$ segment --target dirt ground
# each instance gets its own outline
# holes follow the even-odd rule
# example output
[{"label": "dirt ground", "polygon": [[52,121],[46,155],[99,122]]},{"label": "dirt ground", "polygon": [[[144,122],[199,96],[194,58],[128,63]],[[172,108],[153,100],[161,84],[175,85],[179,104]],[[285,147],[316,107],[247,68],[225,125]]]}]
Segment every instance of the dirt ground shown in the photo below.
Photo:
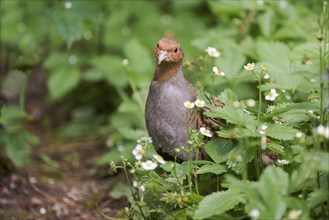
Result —
[{"label": "dirt ground", "polygon": [[[15,174],[7,177],[1,177],[0,184],[0,219],[5,220],[28,220],[74,219],[84,219],[88,220],[105,219],[119,217],[122,211],[128,204],[125,198],[117,199],[111,198],[110,192],[117,182],[125,182],[123,173],[112,174],[106,170],[108,168],[97,168],[96,162],[99,157],[104,151],[96,145],[85,140],[73,143],[60,141],[55,142],[50,135],[39,135],[41,138],[41,143],[37,146],[33,148],[33,153],[32,160],[29,166],[18,170]],[[47,155],[53,162],[45,162],[45,159],[41,159],[43,155]]]},{"label": "dirt ground", "polygon": [[[99,143],[92,137],[85,137],[78,139],[63,140],[56,137],[58,126],[44,126],[41,119],[46,115],[50,115],[55,111],[52,106],[47,106],[45,80],[46,75],[41,71],[34,74],[29,79],[27,90],[26,109],[29,115],[34,119],[26,125],[31,132],[38,136],[40,140],[40,144],[32,147],[31,161],[28,166],[18,169],[12,175],[6,176],[0,176],[0,219],[3,220],[75,220],[91,220],[121,218],[124,207],[128,206],[128,201],[124,198],[115,199],[110,196],[111,189],[118,183],[125,183],[125,181],[123,173],[111,173],[109,167],[103,167],[101,168],[96,165],[97,161],[107,150],[104,145]],[[57,123],[55,118],[52,123]]]}]

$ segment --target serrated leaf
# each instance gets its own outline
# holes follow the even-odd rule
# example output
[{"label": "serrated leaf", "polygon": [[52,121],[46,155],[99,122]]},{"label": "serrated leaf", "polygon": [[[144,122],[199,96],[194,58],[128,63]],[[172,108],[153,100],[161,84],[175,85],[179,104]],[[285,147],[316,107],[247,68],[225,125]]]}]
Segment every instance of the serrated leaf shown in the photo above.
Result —
[{"label": "serrated leaf", "polygon": [[311,118],[308,113],[303,112],[303,111],[294,110],[283,114],[281,114],[282,120],[283,121],[285,121],[288,125],[293,126],[299,126],[303,124],[308,123],[311,119]]},{"label": "serrated leaf", "polygon": [[324,187],[325,188],[316,189],[308,195],[307,202],[309,208],[313,208],[319,204],[324,202],[325,201],[329,198],[329,195],[328,188]]},{"label": "serrated leaf", "polygon": [[260,61],[265,61],[269,62],[274,65],[273,66],[277,68],[276,70],[287,70],[285,69],[289,67],[289,49],[284,43],[278,42],[261,42],[261,41],[256,43],[256,48],[258,56]]},{"label": "serrated leaf", "polygon": [[204,165],[197,170],[197,174],[212,173],[217,175],[227,172],[227,170],[226,166],[225,166],[218,164],[211,164],[209,165]]},{"label": "serrated leaf", "polygon": [[260,178],[258,185],[258,189],[262,197],[262,199],[265,203],[267,207],[267,213],[262,213],[261,217],[265,218],[276,219],[281,219],[284,214],[287,207],[286,203],[282,198],[287,195],[289,182],[288,175],[283,169],[278,167],[272,166],[268,166],[265,170]]},{"label": "serrated leaf", "polygon": [[218,138],[210,141],[206,143],[205,149],[207,153],[215,163],[220,163],[226,161],[229,153],[233,148],[233,142],[229,140],[220,138]]},{"label": "serrated leaf", "polygon": [[301,103],[282,103],[278,105],[276,105],[273,111],[269,112],[266,116],[271,118],[275,116],[280,116],[281,118],[281,115],[293,110],[302,111],[306,113],[309,113],[309,111],[313,111],[319,109],[319,103],[315,102],[303,102]]},{"label": "serrated leaf", "polygon": [[80,71],[76,68],[67,68],[63,67],[65,68],[60,68],[57,70],[51,73],[51,74],[48,78],[47,83],[50,94],[52,98],[56,100],[62,97],[75,87],[79,83],[80,77]]},{"label": "serrated leaf", "polygon": [[273,124],[268,127],[266,131],[266,135],[273,138],[281,140],[291,140],[295,137],[297,130],[291,127],[286,126],[278,124]]},{"label": "serrated leaf", "polygon": [[243,112],[243,110],[237,108],[231,105],[225,104],[226,105],[222,108],[218,108],[214,109],[214,112],[209,112],[203,113],[206,115],[210,117],[219,118],[223,119],[230,123],[237,125],[242,126],[250,130],[251,131],[255,131],[255,125],[256,123],[253,116],[247,114]]},{"label": "serrated leaf", "polygon": [[269,143],[266,145],[269,150],[282,154],[285,154],[284,147],[281,145],[273,143]]},{"label": "serrated leaf", "polygon": [[237,46],[235,42],[233,43],[232,41],[232,46],[225,48],[224,49],[223,54],[225,54],[226,55],[217,60],[216,64],[221,67],[222,70],[226,73],[226,77],[230,80],[241,72],[241,67],[245,64],[246,60],[245,56],[242,53],[240,47]]},{"label": "serrated leaf", "polygon": [[240,144],[232,149],[229,153],[228,155],[227,166],[231,169],[236,173],[239,174],[243,173],[246,168],[246,165],[251,161],[254,159],[256,154],[254,149],[253,148],[249,148],[242,142],[240,142]]},{"label": "serrated leaf", "polygon": [[236,192],[226,191],[220,191],[222,192],[218,192],[212,193],[212,194],[205,197],[204,198],[200,203],[193,217],[195,219],[204,219],[212,216],[221,214],[231,209],[240,203],[242,199],[242,195]]},{"label": "serrated leaf", "polygon": [[229,89],[225,89],[219,96],[219,100],[222,102],[227,104],[228,103],[233,103],[233,102],[238,100],[238,98],[236,94],[231,90]]},{"label": "serrated leaf", "polygon": [[57,10],[53,12],[52,17],[54,21],[55,26],[59,32],[64,38],[66,40],[68,47],[70,47],[74,41],[75,41],[81,37],[84,31],[83,23],[82,18],[79,14],[71,10]]}]

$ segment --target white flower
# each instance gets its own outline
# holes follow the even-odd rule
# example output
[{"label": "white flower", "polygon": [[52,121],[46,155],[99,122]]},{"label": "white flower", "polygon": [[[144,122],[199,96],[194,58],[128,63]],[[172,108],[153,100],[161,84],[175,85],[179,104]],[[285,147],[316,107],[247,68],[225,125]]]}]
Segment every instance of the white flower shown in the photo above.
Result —
[{"label": "white flower", "polygon": [[207,52],[209,56],[214,57],[219,57],[220,56],[220,52],[219,51],[218,52],[216,48],[212,47],[208,47],[205,51]]},{"label": "white flower", "polygon": [[298,219],[298,217],[302,214],[302,210],[291,210],[288,215],[288,218],[291,219]]},{"label": "white flower", "polygon": [[208,137],[212,137],[212,136],[211,132],[204,127],[201,127],[200,129],[200,133]]},{"label": "white flower", "polygon": [[244,69],[248,71],[250,71],[254,70],[255,66],[255,64],[253,63],[248,63],[248,64],[244,66]]},{"label": "white flower", "polygon": [[161,164],[165,164],[166,162],[163,158],[162,156],[155,154],[154,153],[153,158],[159,162]]},{"label": "white flower", "polygon": [[249,212],[249,216],[252,218],[258,218],[260,214],[260,213],[258,209],[254,209]]},{"label": "white flower", "polygon": [[134,179],[133,184],[133,186],[136,187],[138,186],[137,180],[136,182]]},{"label": "white flower", "polygon": [[47,210],[43,207],[41,207],[39,211],[41,215],[42,214],[46,214]]},{"label": "white flower", "polygon": [[72,3],[69,1],[65,2],[65,5],[64,5],[66,9],[68,9],[72,8]]},{"label": "white flower", "polygon": [[296,138],[301,138],[303,135],[303,133],[299,131],[297,133],[296,131],[296,135],[295,133]]},{"label": "white flower", "polygon": [[271,89],[269,94],[265,96],[266,101],[267,100],[274,101],[278,95],[278,94],[275,89]]},{"label": "white flower", "polygon": [[277,162],[282,165],[286,165],[289,164],[289,161],[288,161],[284,159],[280,160],[279,158]]},{"label": "white flower", "polygon": [[129,64],[129,60],[127,59],[123,59],[122,61],[122,65],[128,65]]},{"label": "white flower", "polygon": [[141,160],[144,153],[144,151],[141,144],[137,144],[133,151],[132,152],[136,159],[137,160]]},{"label": "white flower", "polygon": [[141,163],[141,167],[145,170],[153,170],[157,167],[157,163],[150,160],[148,160],[146,161]]},{"label": "white flower", "polygon": [[267,125],[262,125],[260,128],[259,134],[260,133],[262,135],[264,135],[266,132],[267,127],[268,129]]},{"label": "white flower", "polygon": [[194,103],[189,101],[185,101],[184,104],[185,107],[190,109],[194,108]]},{"label": "white flower", "polygon": [[322,125],[319,125],[317,128],[317,133],[322,136],[323,136],[328,139],[329,139],[329,127],[326,127]]},{"label": "white flower", "polygon": [[145,191],[145,186],[143,185],[142,184],[139,188],[140,191],[143,192]]},{"label": "white flower", "polygon": [[212,71],[213,71],[215,75],[220,76],[225,76],[225,73],[222,71],[216,66],[215,65],[212,69]]},{"label": "white flower", "polygon": [[268,73],[267,72],[264,76],[264,79],[269,79],[270,77]]},{"label": "white flower", "polygon": [[205,106],[205,102],[202,100],[197,99],[194,103],[196,105],[194,106],[200,107],[200,108]]},{"label": "white flower", "polygon": [[247,101],[247,105],[250,107],[254,107],[256,104],[255,100],[253,99],[248,99]]}]

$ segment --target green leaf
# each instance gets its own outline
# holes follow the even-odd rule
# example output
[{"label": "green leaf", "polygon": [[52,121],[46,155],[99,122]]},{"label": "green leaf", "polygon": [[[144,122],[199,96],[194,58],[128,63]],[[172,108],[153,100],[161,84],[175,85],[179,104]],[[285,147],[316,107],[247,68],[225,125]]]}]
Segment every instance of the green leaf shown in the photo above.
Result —
[{"label": "green leaf", "polygon": [[210,141],[206,143],[205,149],[207,153],[215,163],[220,163],[226,161],[229,153],[233,148],[233,142],[230,140],[219,138],[218,138]]},{"label": "green leaf", "polygon": [[188,202],[191,203],[197,204],[201,202],[203,198],[204,197],[200,195],[195,193],[191,193],[188,197]]},{"label": "green leaf", "polygon": [[309,113],[309,111],[313,111],[318,110],[319,106],[319,103],[313,102],[303,102],[301,103],[282,103],[276,106],[275,106],[274,110],[268,113],[267,116],[271,118],[275,116],[279,116],[282,117],[282,115],[288,114],[289,111],[298,110],[296,111],[301,111],[305,113]]},{"label": "green leaf", "polygon": [[266,135],[276,139],[283,140],[291,140],[294,138],[297,131],[297,130],[291,127],[286,126],[278,124],[271,124],[273,125],[269,125],[266,132]]},{"label": "green leaf", "polygon": [[260,179],[259,184],[260,182],[260,187],[259,189],[263,196],[269,199],[270,201],[271,195],[275,192],[276,192],[282,195],[286,195],[288,191],[288,187],[289,183],[288,175],[282,168],[273,166],[268,166],[264,171]]},{"label": "green leaf", "polygon": [[129,186],[125,184],[121,183],[117,183],[113,188],[111,192],[110,193],[111,197],[115,199],[118,199],[122,197],[127,197],[128,199],[131,195],[131,190]]},{"label": "green leaf", "polygon": [[26,82],[27,76],[24,72],[17,70],[13,70],[6,76],[2,84],[1,92],[9,96],[17,96],[23,87],[25,82]]},{"label": "green leaf", "polygon": [[139,87],[148,86],[149,83],[153,74],[155,66],[155,64],[153,68],[152,60],[150,56],[151,49],[144,47],[139,41],[135,39],[131,39],[131,40],[127,42],[124,46],[124,53],[127,58],[128,58],[129,62],[129,66],[132,70],[131,76],[134,81]]},{"label": "green leaf", "polygon": [[22,123],[21,120],[23,120],[26,116],[26,112],[20,108],[16,107],[17,106],[5,105],[1,110],[1,112],[0,123],[4,125],[8,131],[8,126],[12,126],[10,125],[16,126]]},{"label": "green leaf", "polygon": [[266,145],[269,150],[282,154],[285,154],[284,147],[281,145],[273,143],[269,143]]},{"label": "green leaf", "polygon": [[237,75],[241,72],[241,67],[245,64],[246,60],[245,56],[242,54],[241,49],[239,46],[238,47],[234,41],[233,45],[225,48],[223,52],[223,56],[221,56],[221,58],[217,60],[216,64],[226,73],[226,77],[234,82],[233,77]]},{"label": "green leaf", "polygon": [[209,165],[204,165],[197,170],[197,174],[212,173],[217,175],[227,172],[226,166],[225,166],[218,164],[213,164]]},{"label": "green leaf", "polygon": [[138,40],[134,39],[128,41],[124,47],[124,53],[127,57],[130,63],[128,64],[133,67],[135,71],[141,74],[142,73],[146,74],[145,73],[152,68],[152,64],[150,54],[150,50],[142,45]]},{"label": "green leaf", "polygon": [[209,112],[203,113],[206,115],[210,117],[219,118],[221,118],[225,120],[230,123],[242,126],[246,128],[251,131],[255,131],[255,126],[256,122],[253,116],[244,113],[242,109],[238,109],[235,107],[231,105],[225,104],[226,105],[222,108],[218,108],[212,109],[215,111],[213,112]]},{"label": "green leaf", "polygon": [[275,30],[275,22],[273,10],[269,9],[267,11],[258,17],[258,21],[259,23],[260,29],[264,37],[265,36],[267,38],[272,38],[273,30]]},{"label": "green leaf", "polygon": [[56,100],[64,96],[65,95],[76,86],[78,85],[80,78],[80,73],[79,69],[75,68],[69,68],[63,67],[51,73],[51,74],[48,79],[47,83],[51,98],[55,99]]},{"label": "green leaf", "polygon": [[290,125],[291,126],[298,126],[308,122],[311,120],[311,117],[309,112],[303,109],[298,109],[300,110],[292,110],[287,112],[280,115],[282,117],[282,121],[284,121]]},{"label": "green leaf", "polygon": [[236,192],[232,192],[228,190],[229,191],[224,191],[212,193],[212,194],[205,197],[204,198],[200,203],[193,217],[195,219],[204,219],[212,216],[221,214],[233,208],[237,205],[242,201],[242,195]]},{"label": "green leaf", "polygon": [[282,199],[288,192],[288,187],[289,183],[288,174],[284,172],[282,168],[277,167],[273,166],[268,166],[263,173],[259,180],[258,189],[262,198],[265,203],[267,208],[267,212],[262,214],[261,218],[281,219],[284,214],[287,207],[286,202]]},{"label": "green leaf", "polygon": [[57,10],[53,12],[52,16],[55,26],[59,32],[64,38],[66,40],[68,47],[70,47],[74,41],[78,40],[82,35],[84,31],[83,23],[82,18],[79,14],[71,10]]},{"label": "green leaf", "polygon": [[[126,74],[126,70],[123,67],[122,63],[122,59],[115,56],[106,55],[102,56],[99,56],[94,58],[90,61],[92,66],[95,67],[91,70],[94,72],[99,71],[98,75],[99,74],[101,74],[104,79],[111,85],[117,87],[121,87],[119,88],[125,87],[128,83],[128,79]],[[100,79],[100,76],[96,77]]]},{"label": "green leaf", "polygon": [[233,92],[233,91],[229,89],[225,89],[219,96],[219,100],[224,103],[226,104],[231,103],[232,103],[238,100],[237,94]]},{"label": "green leaf", "polygon": [[[256,47],[257,53],[259,57],[259,60],[266,63],[267,62],[269,62],[274,65],[272,66],[277,68],[273,69],[269,68],[270,74],[274,70],[276,74],[280,74],[280,75],[284,74],[285,70],[287,70],[289,66],[290,61],[289,56],[289,49],[284,43],[278,42],[261,42],[261,41],[256,43]],[[280,73],[276,70],[284,70],[284,72]]]},{"label": "green leaf", "polygon": [[19,167],[27,164],[28,160],[27,160],[31,152],[29,144],[23,140],[18,136],[14,137],[12,136],[7,144],[6,149],[6,153],[11,160],[12,160],[15,165]]},{"label": "green leaf", "polygon": [[325,188],[316,189],[308,195],[307,202],[309,208],[313,208],[322,203],[326,201],[329,197],[329,195],[328,188],[324,187]]},{"label": "green leaf", "polygon": [[239,174],[243,173],[246,168],[246,165],[251,161],[254,159],[256,154],[254,149],[247,146],[242,142],[240,142],[239,145],[234,147],[230,152],[228,156],[227,165],[230,168],[236,173]]}]

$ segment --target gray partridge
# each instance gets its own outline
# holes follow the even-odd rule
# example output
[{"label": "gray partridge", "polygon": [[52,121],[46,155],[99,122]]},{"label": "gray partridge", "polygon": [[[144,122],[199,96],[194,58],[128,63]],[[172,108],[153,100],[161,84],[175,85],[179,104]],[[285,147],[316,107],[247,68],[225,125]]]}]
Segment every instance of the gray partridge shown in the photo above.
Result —
[{"label": "gray partridge", "polygon": [[[157,60],[157,65],[155,70],[153,79],[150,85],[146,104],[145,113],[146,126],[149,134],[157,151],[164,159],[171,160],[175,159],[180,162],[188,160],[188,155],[185,151],[176,152],[174,149],[187,146],[189,129],[199,130],[200,127],[208,127],[213,126],[213,120],[204,116],[203,112],[208,110],[205,108],[200,111],[196,111],[186,108],[183,103],[187,101],[194,102],[196,99],[196,89],[185,80],[181,65],[184,55],[183,51],[179,44],[175,39],[169,38],[164,38],[159,41],[154,49],[154,54]],[[200,149],[199,159],[205,159],[207,156],[204,150]],[[217,101],[217,105],[224,106],[221,102]]]}]

